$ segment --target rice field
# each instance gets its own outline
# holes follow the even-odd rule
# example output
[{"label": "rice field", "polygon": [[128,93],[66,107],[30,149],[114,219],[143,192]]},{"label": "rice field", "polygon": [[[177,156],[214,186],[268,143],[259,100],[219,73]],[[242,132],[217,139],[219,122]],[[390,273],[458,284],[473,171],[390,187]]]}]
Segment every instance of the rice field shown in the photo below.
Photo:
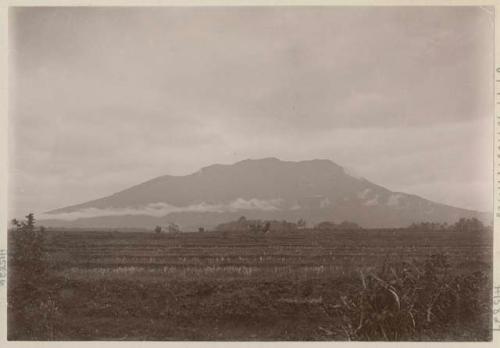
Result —
[{"label": "rice field", "polygon": [[224,234],[215,232],[166,234],[111,232],[57,232],[50,235],[47,242],[46,250],[50,267],[63,276],[76,277],[80,274],[88,276],[104,274],[108,276],[124,274],[128,275],[139,274],[170,279],[184,276],[232,277],[267,276],[274,277],[280,274],[306,276],[330,276],[346,274],[353,269],[379,266],[384,263],[400,262],[402,258],[406,260],[422,260],[434,254],[445,254],[449,262],[461,269],[483,269],[491,264],[491,245],[486,238],[475,238],[450,232],[445,234],[424,236],[403,231],[370,231],[344,233],[309,231],[291,234],[273,234],[257,237],[243,233]]},{"label": "rice field", "polygon": [[[426,233],[404,230],[325,231],[302,230],[297,232],[265,234],[208,232],[161,234],[142,232],[65,231],[48,231],[45,238],[44,251],[48,272],[43,288],[45,299],[39,306],[45,313],[39,327],[27,332],[19,322],[27,318],[21,311],[10,333],[12,339],[119,340],[391,340],[486,340],[490,337],[488,313],[490,296],[492,255],[491,235],[452,232]],[[366,319],[379,308],[385,317]],[[464,297],[475,297],[474,303],[462,303]],[[399,309],[394,310],[394,294]],[[452,304],[446,298],[456,298]]]}]

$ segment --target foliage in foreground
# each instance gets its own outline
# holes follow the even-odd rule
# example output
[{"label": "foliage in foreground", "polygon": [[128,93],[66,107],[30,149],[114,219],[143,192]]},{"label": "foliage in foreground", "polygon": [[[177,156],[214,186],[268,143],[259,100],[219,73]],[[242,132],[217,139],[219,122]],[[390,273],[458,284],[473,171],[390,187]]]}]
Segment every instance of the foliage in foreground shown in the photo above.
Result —
[{"label": "foliage in foreground", "polygon": [[12,220],[13,229],[9,231],[9,286],[8,295],[9,325],[18,325],[27,327],[33,339],[41,337],[52,337],[52,314],[55,309],[55,301],[49,296],[44,287],[48,274],[47,264],[44,255],[44,234],[45,230],[42,226],[38,230],[35,226],[35,216],[29,213],[24,221]]},{"label": "foliage in foreground", "polygon": [[423,264],[415,265],[404,263],[394,265],[384,272],[370,273],[363,271],[350,277],[287,280],[259,279],[228,281],[213,280],[159,281],[144,283],[131,280],[106,279],[76,280],[57,278],[47,279],[38,284],[39,289],[30,293],[34,296],[28,304],[18,303],[18,290],[11,291],[10,316],[17,315],[24,318],[9,329],[9,338],[26,340],[115,339],[167,340],[171,339],[234,340],[260,339],[277,340],[486,340],[490,338],[488,319],[490,313],[488,291],[490,285],[488,276],[483,271],[464,275],[452,275],[440,262],[441,256],[435,256]]},{"label": "foliage in foreground", "polygon": [[[340,303],[324,306],[326,312],[333,318],[341,318],[342,329],[349,340],[409,340],[416,339],[424,333],[445,333],[454,327],[467,327],[476,323],[482,323],[487,322],[490,309],[488,292],[491,287],[490,279],[485,272],[476,272],[464,275],[453,275],[445,255],[437,253],[424,262],[402,262],[391,267],[384,266],[379,274],[359,272],[358,287],[340,298]],[[487,329],[482,335],[488,337]]]},{"label": "foliage in foreground", "polygon": [[10,265],[16,268],[16,276],[20,277],[20,281],[29,283],[35,281],[45,273],[45,265],[43,256],[44,230],[43,228],[37,230],[35,227],[35,219],[33,214],[28,214],[25,221],[12,220],[12,224],[15,228],[9,232],[10,242]]}]

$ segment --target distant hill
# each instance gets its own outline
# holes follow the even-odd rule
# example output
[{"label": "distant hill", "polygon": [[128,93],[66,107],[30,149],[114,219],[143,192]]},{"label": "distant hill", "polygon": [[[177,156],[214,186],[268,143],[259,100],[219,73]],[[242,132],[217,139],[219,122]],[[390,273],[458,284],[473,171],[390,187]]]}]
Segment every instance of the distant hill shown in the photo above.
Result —
[{"label": "distant hill", "polygon": [[212,228],[219,224],[237,219],[241,216],[254,219],[298,221],[301,217],[311,225],[323,221],[353,221],[364,227],[400,227],[421,221],[453,223],[462,217],[476,217],[484,221],[489,219],[489,214],[454,207],[430,201],[415,195],[391,191],[362,178],[352,175],[342,167],[329,160],[312,160],[296,162],[282,161],[275,158],[266,158],[255,160],[244,160],[231,165],[213,165],[186,176],[161,176],[103,198],[51,211],[44,214],[40,223],[55,227],[93,227],[97,228],[140,227],[150,228],[170,222],[178,223],[183,230],[195,230],[200,226]]}]

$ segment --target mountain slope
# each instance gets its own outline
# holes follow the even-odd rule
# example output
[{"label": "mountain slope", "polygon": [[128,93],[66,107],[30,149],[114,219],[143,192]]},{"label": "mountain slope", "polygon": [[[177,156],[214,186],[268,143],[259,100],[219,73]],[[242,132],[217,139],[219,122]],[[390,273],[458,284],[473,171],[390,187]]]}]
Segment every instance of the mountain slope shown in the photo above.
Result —
[{"label": "mountain slope", "polygon": [[391,191],[362,178],[355,177],[334,162],[327,160],[314,160],[298,162],[281,161],[273,157],[259,160],[246,160],[230,165],[213,165],[186,176],[162,176],[100,199],[51,211],[45,214],[46,224],[56,226],[101,227],[147,227],[172,221],[180,224],[186,229],[193,229],[197,226],[211,227],[242,215],[252,218],[293,220],[304,218],[310,223],[328,220],[351,220],[365,227],[397,227],[420,221],[453,222],[462,217],[473,217],[484,218],[485,214],[432,202],[417,196]]}]

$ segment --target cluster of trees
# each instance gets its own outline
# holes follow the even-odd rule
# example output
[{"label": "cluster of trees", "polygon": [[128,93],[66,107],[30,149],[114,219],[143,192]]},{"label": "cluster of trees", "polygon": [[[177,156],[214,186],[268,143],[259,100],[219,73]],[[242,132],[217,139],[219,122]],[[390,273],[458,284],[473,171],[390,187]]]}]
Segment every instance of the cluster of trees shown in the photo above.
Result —
[{"label": "cluster of trees", "polygon": [[481,221],[476,218],[471,218],[469,219],[465,218],[461,218],[456,223],[452,225],[452,229],[456,231],[463,232],[477,232],[486,230],[487,228]]},{"label": "cluster of trees", "polygon": [[256,233],[279,232],[287,232],[294,231],[298,229],[305,228],[306,224],[305,220],[301,219],[296,223],[286,221],[286,220],[279,221],[277,220],[270,220],[248,219],[244,216],[241,216],[238,220],[225,223],[221,224],[216,227],[216,230],[221,231],[252,232]]},{"label": "cluster of trees", "polygon": [[[251,220],[243,216],[237,220],[221,224],[215,230],[222,231],[226,231],[243,232],[247,231],[254,232],[290,232],[306,228],[306,222],[303,218],[294,223],[294,222],[271,220],[259,220],[257,219]],[[478,218],[462,218],[453,224],[444,223],[428,222],[413,223],[406,229],[424,232],[442,231],[475,232],[485,231],[490,228],[485,226]],[[363,229],[357,223],[349,221],[344,221],[340,223],[336,223],[332,221],[324,221],[314,225],[313,229],[327,231],[351,231]]]},{"label": "cluster of trees", "polygon": [[154,228],[154,232],[159,233],[165,232],[170,233],[176,233],[181,232],[179,225],[178,225],[174,223],[169,223],[164,230],[160,225],[158,225]]},{"label": "cluster of trees", "polygon": [[481,221],[476,218],[461,218],[453,224],[442,223],[428,222],[413,223],[407,228],[411,230],[426,232],[441,231],[473,232],[477,232],[486,231],[488,228]]},{"label": "cluster of trees", "polygon": [[[218,225],[216,229],[219,231],[238,231],[242,232],[246,231],[261,232],[289,232],[307,228],[307,224],[305,220],[301,218],[296,222],[289,222],[285,220],[280,221],[276,220],[250,220],[242,216],[238,220]],[[358,230],[362,228],[359,225],[353,222],[345,221],[339,224],[329,221],[324,221],[314,226],[314,229],[325,230]]]},{"label": "cluster of trees", "polygon": [[313,228],[320,230],[360,230],[361,228],[359,225],[353,222],[348,221],[344,221],[339,224],[337,224],[331,221],[325,221],[315,225],[315,227]]}]

